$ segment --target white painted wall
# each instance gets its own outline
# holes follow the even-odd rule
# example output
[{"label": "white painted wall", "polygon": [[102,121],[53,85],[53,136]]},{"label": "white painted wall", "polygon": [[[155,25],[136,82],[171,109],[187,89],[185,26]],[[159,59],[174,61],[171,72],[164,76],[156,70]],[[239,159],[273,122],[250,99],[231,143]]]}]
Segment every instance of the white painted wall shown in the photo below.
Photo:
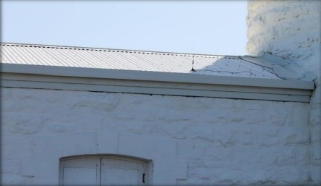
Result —
[{"label": "white painted wall", "polygon": [[311,170],[311,182],[321,184],[321,95],[321,60],[320,56],[321,48],[320,28],[321,16],[321,1],[248,1],[248,16],[247,20],[248,30],[248,35],[247,52],[251,55],[258,56],[280,64],[280,65],[293,70],[297,73],[298,77],[310,77],[310,79],[315,79],[316,88],[311,99],[310,108],[310,120],[308,126],[309,130],[311,154],[309,154]]},{"label": "white painted wall", "polygon": [[248,33],[249,41],[247,47],[249,54],[275,61],[289,69],[296,70],[299,76],[307,75],[314,78],[317,86],[310,104],[285,102],[258,101],[206,98],[194,98],[167,96],[155,96],[131,94],[113,94],[84,92],[5,88],[1,90],[2,118],[2,184],[57,184],[59,179],[59,158],[72,155],[93,154],[121,154],[153,160],[153,171],[152,184],[264,184],[320,184],[321,164],[321,119],[320,60],[320,1],[249,1],[248,25],[249,29]]},{"label": "white painted wall", "polygon": [[[321,5],[320,1],[271,1],[248,1],[248,15],[247,19],[248,31],[248,35],[247,52],[252,55],[256,55],[260,56],[266,54],[271,54],[278,57],[291,60],[300,61],[306,66],[308,65],[308,61],[302,62],[313,55],[320,54],[315,50],[320,49],[320,27],[321,18],[320,17]],[[311,62],[311,65],[314,69],[316,65]]]},{"label": "white painted wall", "polygon": [[152,183],[157,184],[260,184],[304,184],[309,182],[315,170],[311,163],[317,164],[319,160],[311,160],[309,155],[317,154],[314,148],[310,148],[309,113],[310,105],[305,103],[242,100],[169,96],[156,96],[132,94],[100,93],[73,91],[69,91],[4,88],[1,93],[2,107],[2,184],[57,184],[59,179],[59,158],[72,155],[93,154],[117,154],[128,155],[153,160],[153,170]]}]

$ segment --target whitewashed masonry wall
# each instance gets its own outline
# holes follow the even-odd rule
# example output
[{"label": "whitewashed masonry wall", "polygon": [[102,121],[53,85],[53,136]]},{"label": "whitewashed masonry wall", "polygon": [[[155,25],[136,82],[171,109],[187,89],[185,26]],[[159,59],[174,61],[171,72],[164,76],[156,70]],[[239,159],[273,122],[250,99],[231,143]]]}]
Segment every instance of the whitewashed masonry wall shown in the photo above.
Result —
[{"label": "whitewashed masonry wall", "polygon": [[119,154],[151,159],[153,163],[152,184],[158,184],[261,184],[306,184],[318,181],[309,163],[317,164],[317,160],[311,162],[309,155],[319,154],[309,147],[309,104],[303,103],[227,99],[148,95],[49,90],[9,88],[3,88],[1,96],[2,104],[2,138],[3,142],[2,151],[2,184],[58,184],[59,158],[72,155],[93,154]]},{"label": "whitewashed masonry wall", "polygon": [[310,141],[310,148],[314,153],[310,153],[311,167],[311,182],[321,184],[321,94],[321,23],[321,1],[270,1],[248,1],[248,15],[247,19],[248,31],[248,37],[247,50],[248,54],[267,59],[295,72],[298,78],[302,78],[310,76],[310,80],[314,80],[316,86],[310,102],[310,107],[309,124],[305,127],[309,128]]}]

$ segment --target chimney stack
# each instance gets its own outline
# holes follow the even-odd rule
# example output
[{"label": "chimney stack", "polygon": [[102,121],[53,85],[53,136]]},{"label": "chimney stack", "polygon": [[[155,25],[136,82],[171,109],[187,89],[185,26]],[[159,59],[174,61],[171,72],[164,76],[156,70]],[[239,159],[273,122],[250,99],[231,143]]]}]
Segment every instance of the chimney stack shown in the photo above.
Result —
[{"label": "chimney stack", "polygon": [[[248,28],[247,35],[248,36],[247,51],[248,55],[257,56],[272,55],[287,60],[295,61],[300,66],[304,67],[306,71],[312,70],[316,68],[316,66],[320,66],[320,28],[321,1],[280,1],[269,0],[265,1],[248,1],[248,11],[247,24]],[[319,61],[310,61],[316,59]]]}]

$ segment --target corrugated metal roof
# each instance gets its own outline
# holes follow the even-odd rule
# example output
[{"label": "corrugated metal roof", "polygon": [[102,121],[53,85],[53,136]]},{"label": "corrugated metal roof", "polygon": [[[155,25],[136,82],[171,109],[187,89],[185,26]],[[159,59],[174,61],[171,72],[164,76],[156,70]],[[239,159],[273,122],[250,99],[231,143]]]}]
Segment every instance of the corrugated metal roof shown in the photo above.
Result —
[{"label": "corrugated metal roof", "polygon": [[163,52],[130,50],[116,49],[94,48],[63,46],[40,45],[34,44],[1,43],[1,63],[38,65],[53,66],[60,66],[107,69],[135,70],[142,71],[171,72],[174,73],[191,73],[209,75],[260,78],[273,79],[281,79],[273,72],[272,68],[251,62],[246,60],[240,56],[225,56],[198,54],[177,53]]}]

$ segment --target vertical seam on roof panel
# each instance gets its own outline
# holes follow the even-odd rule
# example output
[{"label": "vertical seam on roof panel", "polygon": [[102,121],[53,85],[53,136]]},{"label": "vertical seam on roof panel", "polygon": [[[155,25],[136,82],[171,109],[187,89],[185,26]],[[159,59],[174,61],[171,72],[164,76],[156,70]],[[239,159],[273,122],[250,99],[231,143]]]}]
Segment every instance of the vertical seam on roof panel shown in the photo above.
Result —
[{"label": "vertical seam on roof panel", "polygon": [[[155,68],[155,70],[158,69],[159,69],[160,71],[165,69],[158,68],[156,65],[149,64],[145,61],[147,60],[143,60],[137,57],[137,55],[145,55],[143,54],[131,53],[131,55],[133,58],[132,62],[133,61],[140,61],[144,63],[145,66],[146,64],[145,68],[148,64],[148,66],[152,66],[154,71]],[[149,71],[153,71],[150,69],[145,69],[145,70]]]},{"label": "vertical seam on roof panel", "polygon": [[100,59],[101,62],[103,67],[106,68],[108,68],[108,65],[112,66],[112,68],[117,69],[121,69],[118,65],[113,63],[114,58],[113,60],[109,55],[105,55],[106,52],[102,51],[96,51],[99,56],[98,59]]},{"label": "vertical seam on roof panel", "polygon": [[[106,68],[106,64],[109,62],[105,60],[105,59],[104,57],[101,61],[101,59],[96,57],[92,54],[90,52],[86,51],[83,53],[81,52],[83,51],[79,51],[80,54],[88,59],[91,58],[96,59],[94,60],[98,60],[98,63],[95,62],[97,61],[93,61],[94,63],[95,64],[100,67]],[[108,59],[108,56],[107,57]]]},{"label": "vertical seam on roof panel", "polygon": [[31,53],[32,52],[30,48],[28,47],[24,47],[23,49],[25,54],[24,55],[28,56],[30,61],[27,61],[31,64],[34,63],[35,61],[38,66],[39,64],[39,62],[35,59]]},{"label": "vertical seam on roof panel", "polygon": [[[161,71],[162,69],[157,67],[157,66],[151,64],[147,62],[145,61],[147,60],[143,60],[135,56],[138,55],[146,55],[144,54],[130,53],[131,57],[132,57],[131,61],[137,65],[137,61],[140,61],[144,63],[141,65],[144,65],[146,71],[153,71],[157,69]],[[146,69],[147,66],[152,67],[152,69]],[[139,67],[139,64],[138,65]]]},{"label": "vertical seam on roof panel", "polygon": [[14,62],[14,63],[18,63],[14,61],[16,61],[18,58],[18,61],[24,64],[26,64],[24,60],[22,59],[24,58],[22,58],[16,54],[15,53],[14,49],[13,49],[10,47],[9,46],[6,50],[8,51],[8,55],[10,55],[10,59],[9,60]]},{"label": "vertical seam on roof panel", "polygon": [[197,69],[203,68],[207,66],[212,65],[217,61],[221,59],[220,57],[214,58],[201,58],[198,57],[194,58],[194,68]]},{"label": "vertical seam on roof panel", "polygon": [[[106,68],[109,64],[110,65],[117,69],[122,69],[120,68],[121,64],[123,66],[125,65],[122,63],[118,63],[117,61],[115,65],[114,61],[115,63],[115,59],[112,57],[112,53],[110,52],[103,51],[99,51],[99,58],[100,58],[104,61],[104,65]],[[127,68],[129,69],[128,66]]]},{"label": "vertical seam on roof panel", "polygon": [[97,66],[101,67],[102,68],[106,68],[106,64],[108,63],[109,64],[107,60],[105,59],[107,58],[96,57],[98,56],[94,55],[90,52],[86,51],[86,54],[91,55],[89,56],[93,58],[97,61],[99,62],[95,63],[97,62],[94,63],[98,65]]},{"label": "vertical seam on roof panel", "polygon": [[42,47],[39,48],[39,49],[44,56],[43,56],[47,61],[48,62],[47,65],[52,66],[67,66],[65,65],[61,62],[56,60],[56,59],[52,57],[50,53],[47,52],[52,49],[47,50]]},{"label": "vertical seam on roof panel", "polygon": [[11,56],[9,54],[11,53],[4,51],[8,49],[4,48],[6,47],[2,47],[1,50],[1,62],[9,61],[7,62],[9,62],[11,58]]},{"label": "vertical seam on roof panel", "polygon": [[99,68],[100,66],[100,65],[96,63],[96,61],[91,57],[93,56],[90,56],[83,52],[86,50],[73,50],[69,53],[71,53],[78,58],[77,60],[84,66],[90,68]]},{"label": "vertical seam on roof panel", "polygon": [[[90,66],[90,61],[88,60],[84,60],[88,58],[86,57],[85,57],[81,54],[79,54],[83,51],[77,50],[68,50],[67,54],[66,55],[69,61],[70,62],[74,64],[76,67],[75,63],[76,64],[80,67],[83,67],[92,68],[91,64]],[[93,66],[95,66],[94,64]]]},{"label": "vertical seam on roof panel", "polygon": [[[57,55],[58,52],[56,50],[58,49],[53,48],[49,48],[49,49],[45,51],[48,56],[52,57],[53,61],[52,59],[51,62],[54,61],[58,62],[58,64],[60,64],[62,66],[69,66],[68,63],[66,63],[63,59],[62,61],[60,55]],[[55,64],[52,64],[50,63],[51,66],[55,66]]]},{"label": "vertical seam on roof panel", "polygon": [[72,52],[76,53],[77,53],[77,54],[80,58],[80,60],[86,64],[87,64],[88,67],[97,68],[101,68],[101,65],[99,61],[97,64],[96,60],[98,60],[91,55],[86,52],[86,50],[76,50]]},{"label": "vertical seam on roof panel", "polygon": [[22,50],[21,48],[17,48],[11,47],[10,50],[12,53],[13,58],[14,60],[18,59],[19,63],[26,64],[28,64],[27,59],[26,61],[25,56],[21,55],[23,52],[23,51],[16,52],[16,50]]},{"label": "vertical seam on roof panel", "polygon": [[[164,58],[168,55],[160,55],[156,57],[157,56],[149,55],[148,54],[147,58],[141,60],[143,60],[148,61],[146,60],[151,61],[156,60],[157,57],[159,59],[157,59],[157,63],[155,63],[155,65],[162,69],[166,69],[167,72],[171,72],[174,70],[170,68],[168,68],[168,62],[169,64],[171,60],[169,59],[165,60]],[[140,58],[141,57],[143,56],[136,56]]]},{"label": "vertical seam on roof panel", "polygon": [[41,51],[45,57],[48,61],[47,60],[48,64],[48,65],[53,66],[67,66],[63,61],[59,60],[60,59],[56,57],[56,53],[55,53],[54,49],[50,48],[48,49],[40,48]]},{"label": "vertical seam on roof panel", "polygon": [[131,58],[127,56],[124,54],[120,54],[122,57],[128,61],[129,61],[137,66],[138,66],[143,69],[149,71],[153,71],[162,70],[156,66],[149,63],[145,60],[141,60],[139,61],[144,62],[144,65],[142,62],[141,66],[138,61],[137,63],[137,58],[135,56],[131,55]]},{"label": "vertical seam on roof panel", "polygon": [[[50,57],[48,56],[51,56],[51,53],[48,53],[46,49],[41,48],[41,50],[44,54],[46,57],[47,58],[50,60],[48,60],[50,63],[50,65],[55,66],[57,65],[62,66],[69,66],[68,63],[67,63],[63,60],[59,59],[59,60],[55,58],[54,59],[50,59]],[[56,50],[50,48],[49,50],[52,52],[56,53],[58,51],[54,51]],[[60,56],[59,54],[58,56]],[[77,66],[76,64],[75,66]]]},{"label": "vertical seam on roof panel", "polygon": [[188,73],[192,68],[193,59],[192,57],[184,56],[179,57],[176,64],[173,67],[169,64],[172,64],[174,60],[175,56],[164,56],[164,58],[162,58],[162,61],[168,61],[170,62],[165,64],[172,68],[172,70],[174,70],[173,68],[182,69],[182,67],[186,68]]},{"label": "vertical seam on roof panel", "polygon": [[[37,61],[43,61],[41,62],[37,62],[40,63],[42,65],[46,65],[46,61],[42,59],[42,55],[38,55],[40,54],[36,51],[32,51],[30,52],[35,54],[31,54],[33,57],[37,59]],[[32,49],[35,50],[35,48]]]},{"label": "vertical seam on roof panel", "polygon": [[29,64],[27,58],[26,60],[26,56],[23,55],[24,50],[23,52],[22,48],[18,48],[17,46],[17,48],[13,47],[11,47],[11,51],[13,51],[13,53],[14,59],[18,58],[20,59],[19,62],[23,64]]},{"label": "vertical seam on roof panel", "polygon": [[58,53],[60,58],[63,63],[67,64],[67,66],[76,67],[81,67],[79,64],[77,65],[74,64],[74,60],[70,60],[69,56],[68,58],[69,55],[67,51],[68,50],[65,50],[55,49],[55,52]]},{"label": "vertical seam on roof panel", "polygon": [[[114,58],[117,56],[114,52],[108,52],[109,56],[112,60],[112,62],[120,63],[119,62],[119,55],[118,58]],[[127,69],[133,69],[131,68],[130,67],[130,66],[135,67],[133,70],[137,70],[136,66],[134,66],[131,64],[125,64],[121,62],[120,65],[121,65]],[[105,52],[101,53],[106,56],[107,54],[108,53],[103,53]]]},{"label": "vertical seam on roof panel", "polygon": [[125,64],[129,64],[134,67],[138,70],[142,70],[145,69],[141,66],[143,65],[136,64],[135,61],[131,60],[130,60],[126,57],[120,53],[117,54],[117,55],[120,60],[121,58],[121,61],[126,61],[127,63]]},{"label": "vertical seam on roof panel", "polygon": [[80,67],[85,67],[88,65],[84,65],[78,62],[79,61],[78,56],[73,53],[73,51],[67,50],[61,50],[60,48],[59,53],[61,53],[63,55],[67,63],[71,65],[69,66]]},{"label": "vertical seam on roof panel", "polygon": [[140,54],[134,53],[136,54],[132,54],[132,56],[139,60],[146,62],[144,63],[148,63],[148,64],[153,66],[153,67],[162,71],[168,71],[168,70],[164,68],[157,64],[152,63],[152,64],[148,62],[150,60],[146,59],[146,58],[150,56],[146,55],[146,56],[144,59],[139,57],[145,54]]},{"label": "vertical seam on roof panel", "polygon": [[39,63],[43,65],[47,65],[46,61],[47,60],[42,57],[45,55],[41,55],[41,51],[40,53],[39,48],[32,48],[33,51],[31,52],[35,54],[36,55],[32,55],[36,58],[37,58],[38,62]]},{"label": "vertical seam on roof panel", "polygon": [[[176,67],[177,63],[175,64],[176,63],[171,63],[172,61],[170,59],[166,60],[162,57],[167,57],[164,55],[150,55],[148,56],[147,56],[149,60],[150,61],[154,61],[154,60],[156,61],[156,65],[160,67],[161,68],[166,69],[167,72],[172,72],[174,71],[172,66],[172,69],[171,66],[167,64],[169,63],[174,64]],[[141,60],[143,60],[142,58]]]},{"label": "vertical seam on roof panel", "polygon": [[110,56],[105,55],[105,56],[101,53],[105,53],[101,51],[95,51],[96,53],[95,52],[95,57],[99,60],[102,67],[104,68],[113,67],[111,68],[116,69],[118,68],[117,65],[116,65],[111,62],[110,61]]}]

